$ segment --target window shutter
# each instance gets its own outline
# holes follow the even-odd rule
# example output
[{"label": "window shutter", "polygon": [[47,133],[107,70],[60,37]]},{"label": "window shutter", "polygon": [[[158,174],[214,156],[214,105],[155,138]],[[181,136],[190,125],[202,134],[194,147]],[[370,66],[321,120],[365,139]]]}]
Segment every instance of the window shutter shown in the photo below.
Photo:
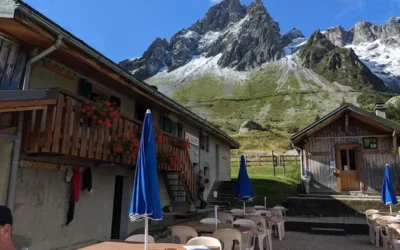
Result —
[{"label": "window shutter", "polygon": [[117,97],[111,95],[110,98],[110,100],[109,100],[112,105],[116,107],[121,107],[121,99]]},{"label": "window shutter", "polygon": [[79,83],[79,95],[86,98],[91,99],[92,93],[92,84],[85,79],[81,79]]}]

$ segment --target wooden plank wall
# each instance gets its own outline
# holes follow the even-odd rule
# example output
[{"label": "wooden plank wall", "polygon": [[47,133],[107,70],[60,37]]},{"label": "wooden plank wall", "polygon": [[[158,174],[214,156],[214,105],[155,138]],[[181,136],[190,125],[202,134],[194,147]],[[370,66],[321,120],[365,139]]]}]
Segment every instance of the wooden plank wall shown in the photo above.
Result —
[{"label": "wooden plank wall", "polygon": [[0,90],[15,90],[20,88],[22,77],[26,62],[27,54],[19,45],[6,40],[0,37]]},{"label": "wooden plank wall", "polygon": [[[349,125],[347,134],[345,131],[345,119],[342,117],[322,130],[318,131],[306,140],[304,147],[307,157],[303,162],[308,168],[312,174],[313,178],[311,187],[311,191],[324,192],[328,192],[337,191],[337,178],[334,174],[334,169],[329,168],[329,162],[335,160],[335,146],[343,144],[357,144],[362,145],[362,136],[367,137],[373,135],[391,135],[387,132],[381,131],[368,125],[362,123],[354,118],[349,117]],[[380,192],[380,188],[384,172],[384,167],[386,163],[390,164],[392,171],[392,175],[393,181],[399,190],[400,186],[399,180],[400,176],[400,167],[398,154],[395,156],[392,155],[392,137],[378,137],[378,150],[364,150],[361,146],[362,170],[362,176],[360,176],[364,183],[364,191]],[[352,138],[326,138],[329,137],[342,137],[344,136],[361,136]]]}]

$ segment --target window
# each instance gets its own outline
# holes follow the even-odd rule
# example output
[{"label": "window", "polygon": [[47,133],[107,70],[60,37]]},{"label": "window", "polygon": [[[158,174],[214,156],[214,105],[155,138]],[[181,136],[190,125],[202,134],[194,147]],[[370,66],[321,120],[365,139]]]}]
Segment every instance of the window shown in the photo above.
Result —
[{"label": "window", "polygon": [[169,117],[164,116],[163,118],[163,122],[162,127],[163,125],[163,130],[168,133],[171,133],[171,121]]},{"label": "window", "polygon": [[145,113],[146,113],[146,109],[145,105],[138,103],[136,103],[135,106],[135,113],[134,115],[135,119],[136,119],[140,121],[144,121]]},{"label": "window", "polygon": [[92,84],[85,79],[81,79],[79,83],[79,95],[86,98],[91,99],[92,91]]},{"label": "window", "polygon": [[178,136],[178,124],[175,122],[171,121],[171,134],[174,136]]},{"label": "window", "polygon": [[357,157],[356,153],[356,149],[341,149],[340,152],[340,156],[341,170],[347,171],[352,170],[357,170],[357,162],[356,157]]},{"label": "window", "polygon": [[177,126],[178,133],[177,134],[178,137],[184,137],[183,132],[183,128],[182,124],[178,123]]},{"label": "window", "polygon": [[121,99],[117,97],[113,96],[112,97],[111,95],[109,100],[111,104],[115,107],[121,107]]},{"label": "window", "polygon": [[201,149],[207,151],[205,152],[209,152],[209,148],[210,140],[209,136],[205,135],[201,133],[200,136],[200,147]]}]

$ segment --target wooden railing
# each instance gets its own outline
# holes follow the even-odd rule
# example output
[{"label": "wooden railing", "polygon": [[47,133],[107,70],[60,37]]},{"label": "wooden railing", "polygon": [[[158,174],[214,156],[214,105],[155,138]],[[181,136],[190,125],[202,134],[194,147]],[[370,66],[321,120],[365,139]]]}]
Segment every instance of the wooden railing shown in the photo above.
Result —
[{"label": "wooden railing", "polygon": [[[125,117],[121,117],[118,121],[113,120],[113,128],[107,128],[86,117],[81,111],[85,99],[81,97],[66,91],[60,90],[57,99],[57,105],[50,105],[44,110],[25,111],[21,151],[27,153],[37,153],[68,156],[99,161],[106,161],[121,164],[135,165],[137,159],[119,154],[114,154],[111,149],[110,144],[118,134],[132,135],[130,134],[140,134],[142,124],[138,121],[133,121]],[[174,166],[170,166],[166,164],[159,164],[158,168],[162,171],[175,172],[180,172],[188,189],[188,192],[192,199],[195,197],[195,178],[192,165],[187,151],[174,147],[176,138],[168,134],[164,134],[162,144],[157,146],[157,153],[174,151],[178,153],[180,165]]]}]

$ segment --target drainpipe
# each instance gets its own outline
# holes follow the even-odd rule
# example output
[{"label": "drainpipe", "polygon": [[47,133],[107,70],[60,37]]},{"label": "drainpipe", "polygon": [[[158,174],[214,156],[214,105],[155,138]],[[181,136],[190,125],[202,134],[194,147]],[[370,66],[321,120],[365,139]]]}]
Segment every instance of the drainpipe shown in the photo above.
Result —
[{"label": "drainpipe", "polygon": [[[8,195],[7,205],[11,211],[13,211],[15,202],[16,186],[18,174],[18,170],[20,162],[21,140],[24,118],[24,111],[19,112],[17,130],[17,134],[14,143],[12,161],[10,177],[10,182],[9,186]],[[63,36],[59,35],[55,43],[50,47],[45,50],[41,53],[30,59],[26,64],[24,80],[22,88],[22,91],[29,89],[30,79],[32,64],[43,58],[61,46]]]}]

